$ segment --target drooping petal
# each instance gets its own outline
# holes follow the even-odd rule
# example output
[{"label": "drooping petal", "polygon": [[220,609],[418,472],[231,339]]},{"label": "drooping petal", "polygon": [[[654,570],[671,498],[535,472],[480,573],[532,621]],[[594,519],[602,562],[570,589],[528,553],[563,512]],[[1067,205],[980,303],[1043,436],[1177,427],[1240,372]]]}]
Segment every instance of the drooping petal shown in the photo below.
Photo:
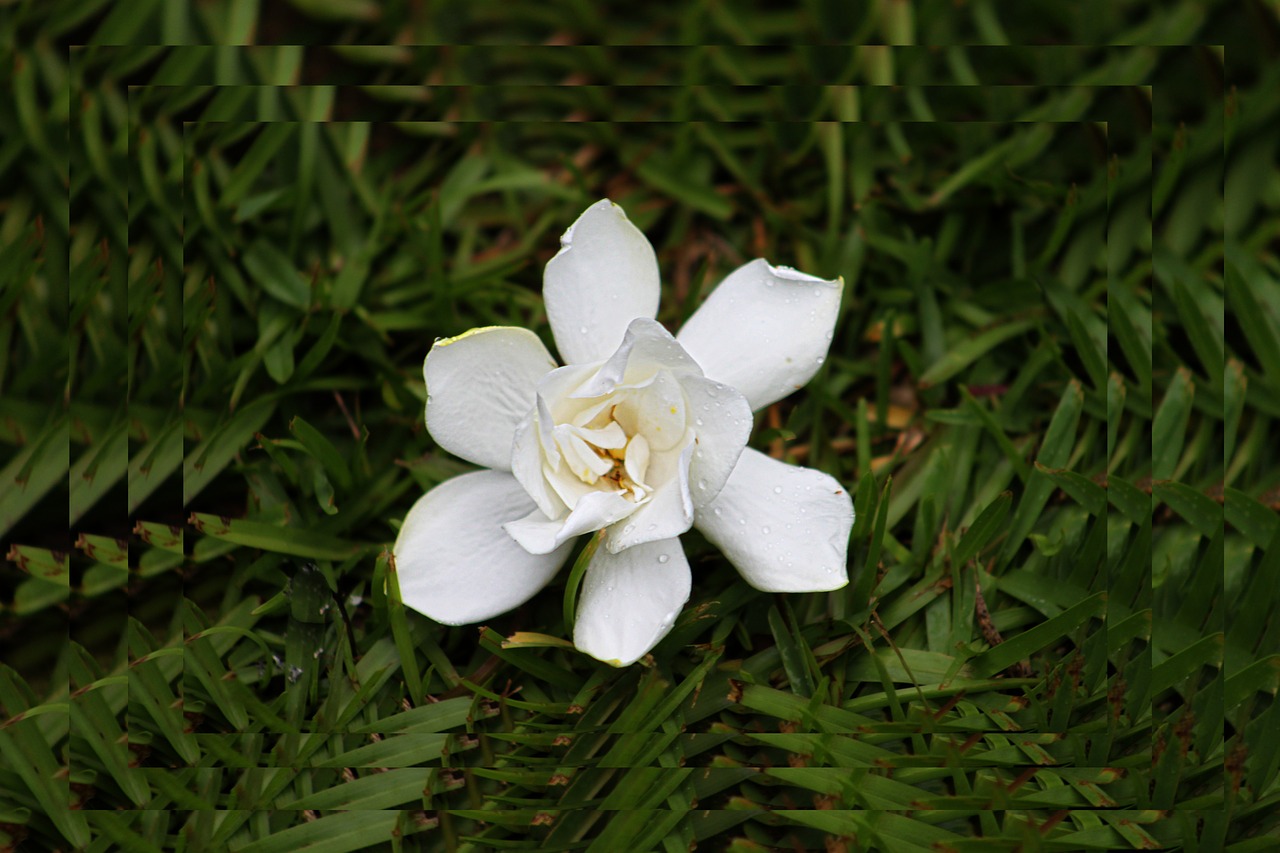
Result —
[{"label": "drooping petal", "polygon": [[615,555],[603,547],[597,548],[585,572],[574,629],[574,644],[582,651],[615,666],[629,665],[650,651],[671,629],[691,590],[691,572],[679,540],[674,538],[638,545]]},{"label": "drooping petal", "polygon": [[730,476],[748,440],[753,424],[750,407],[744,396],[732,387],[701,377],[689,377],[684,382],[684,389],[688,399],[689,425],[697,437],[697,445],[691,461],[690,478],[695,509],[704,506],[717,496]]},{"label": "drooping petal", "polygon": [[678,453],[674,450],[651,457],[651,463],[646,474],[650,482],[658,484],[647,502],[642,504],[631,514],[605,528],[604,547],[612,553],[617,553],[640,544],[676,537],[693,527],[694,506],[690,492],[689,470],[695,446],[694,435],[690,429],[686,434]]},{"label": "drooping petal", "polygon": [[502,528],[503,523],[527,514],[534,505],[518,482],[508,472],[480,471],[455,477],[426,492],[413,506],[405,518],[393,550],[401,593],[405,605],[439,622],[453,626],[485,620],[521,605],[546,585],[568,557],[569,544],[537,556],[520,547]]},{"label": "drooping petal", "polygon": [[637,317],[654,318],[660,300],[659,271],[653,248],[640,230],[628,220],[622,208],[606,199],[591,205],[561,237],[561,251],[547,263],[544,274],[544,298],[549,321],[562,359],[570,365],[607,359],[617,349],[630,322]]},{"label": "drooping petal", "polygon": [[851,498],[837,480],[818,470],[786,464],[749,448],[744,451],[728,481],[716,499],[698,511],[694,526],[716,545],[754,588],[771,592],[811,592],[835,590],[847,584],[847,549],[854,516]]},{"label": "drooping petal", "polygon": [[619,345],[594,375],[573,392],[573,398],[591,398],[611,393],[620,386],[631,385],[647,386],[652,378],[663,369],[678,377],[702,374],[702,369],[669,332],[655,320],[641,317],[631,320]]},{"label": "drooping petal", "polygon": [[754,410],[758,410],[802,388],[817,371],[827,355],[839,309],[843,280],[827,281],[784,267],[773,267],[763,260],[755,260],[735,270],[717,287],[680,330],[677,339],[702,368],[706,376],[741,390]]},{"label": "drooping petal", "polygon": [[514,327],[475,328],[457,337],[436,341],[425,360],[424,373],[427,389],[426,424],[435,442],[452,454],[482,466],[505,471],[511,470],[513,435],[518,424],[533,408],[538,381],[557,366],[535,333]]},{"label": "drooping petal", "polygon": [[598,530],[632,514],[639,506],[616,492],[592,491],[578,499],[572,511],[564,517],[549,519],[539,510],[535,510],[524,517],[507,521],[503,529],[523,548],[533,554],[549,553],[577,536]]}]

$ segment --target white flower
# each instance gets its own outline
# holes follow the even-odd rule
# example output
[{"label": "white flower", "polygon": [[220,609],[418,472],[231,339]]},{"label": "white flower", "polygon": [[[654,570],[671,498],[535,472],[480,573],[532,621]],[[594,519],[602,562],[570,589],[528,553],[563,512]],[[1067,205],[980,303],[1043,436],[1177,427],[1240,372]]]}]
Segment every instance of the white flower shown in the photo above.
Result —
[{"label": "white flower", "polygon": [[560,368],[533,332],[514,327],[486,327],[435,343],[425,362],[427,428],[440,447],[490,470],[461,475],[431,490],[410,509],[393,550],[404,603],[442,624],[476,623],[512,609],[542,590],[565,561],[577,535],[604,531],[585,573],[574,629],[576,647],[615,666],[635,662],[667,634],[691,591],[690,569],[677,536],[694,526],[720,548],[751,586],[768,592],[834,591],[847,583],[846,557],[854,507],[843,487],[824,472],[783,463],[746,447],[753,412],[788,395],[811,379],[825,358],[837,316],[843,282],[824,280],[756,259],[728,275],[674,338],[655,320],[660,290],[656,257],[648,241],[617,206],[606,199],[589,207],[562,237],[562,249],[545,267],[544,296],[552,332],[566,366]]}]

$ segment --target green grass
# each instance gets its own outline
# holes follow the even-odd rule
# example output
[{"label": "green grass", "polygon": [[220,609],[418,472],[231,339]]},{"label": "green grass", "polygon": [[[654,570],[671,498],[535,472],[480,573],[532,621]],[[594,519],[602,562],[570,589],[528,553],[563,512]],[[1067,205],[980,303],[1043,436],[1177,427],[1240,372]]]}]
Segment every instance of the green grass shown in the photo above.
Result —
[{"label": "green grass", "polygon": [[[753,12],[710,0],[670,19],[655,9],[473,4],[436,20],[414,4],[341,0],[79,3],[1,4],[0,180],[0,543],[0,847],[21,850],[690,850],[1269,850],[1280,844],[1280,497],[1280,270],[1276,250],[1280,22],[1272,5],[996,3],[805,4],[806,14]],[[402,606],[387,550],[415,498],[469,467],[436,448],[424,428],[422,361],[433,339],[496,323],[530,327],[552,345],[539,291],[542,268],[581,209],[606,194],[654,241],[663,275],[661,321],[676,329],[727,271],[757,255],[847,283],[841,317],[825,367],[806,389],[759,414],[753,447],[833,474],[856,496],[849,586],[835,593],[775,596],[753,591],[698,533],[682,536],[694,573],[693,594],[671,633],[642,664],[615,671],[568,646],[569,569],[532,602],[477,629],[441,627]]]}]

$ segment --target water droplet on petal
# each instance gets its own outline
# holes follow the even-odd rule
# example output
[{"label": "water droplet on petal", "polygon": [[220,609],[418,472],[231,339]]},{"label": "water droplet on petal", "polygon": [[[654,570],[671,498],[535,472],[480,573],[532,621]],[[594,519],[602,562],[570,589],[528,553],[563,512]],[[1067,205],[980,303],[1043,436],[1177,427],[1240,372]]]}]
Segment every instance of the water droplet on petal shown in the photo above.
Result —
[{"label": "water droplet on petal", "polygon": [[706,489],[708,484],[705,480],[700,480],[698,483],[698,488],[704,490]]},{"label": "water droplet on petal", "polygon": [[579,330],[580,334],[585,335],[588,333],[588,328],[585,326],[580,326]]},{"label": "water droplet on petal", "polygon": [[740,525],[746,525],[746,519],[742,517],[740,517],[739,522]]},{"label": "water droplet on petal", "polygon": [[825,359],[824,357],[820,356],[815,359],[815,363],[820,365],[824,363]]},{"label": "water droplet on petal", "polygon": [[657,562],[663,565],[669,561],[669,555],[665,554],[658,555]]},{"label": "water droplet on petal", "polygon": [[771,530],[769,526],[765,526],[761,528],[761,532],[766,535],[770,534]]},{"label": "water droplet on petal", "polygon": [[703,426],[704,424],[703,419],[699,418],[695,420],[695,424],[698,426]]},{"label": "water droplet on petal", "polygon": [[714,508],[712,513],[716,516],[721,516],[723,511],[719,508]]},{"label": "water droplet on petal", "polygon": [[781,486],[775,486],[773,490],[774,494],[781,494],[783,490]]}]

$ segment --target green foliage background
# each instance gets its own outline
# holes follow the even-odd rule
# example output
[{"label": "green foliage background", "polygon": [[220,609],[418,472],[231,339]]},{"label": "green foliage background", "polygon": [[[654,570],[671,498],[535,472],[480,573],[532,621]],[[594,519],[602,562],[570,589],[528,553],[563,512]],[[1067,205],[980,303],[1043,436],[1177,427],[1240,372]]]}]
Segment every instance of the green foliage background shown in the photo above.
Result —
[{"label": "green foliage background", "polygon": [[[0,847],[17,850],[733,850],[1273,850],[1280,846],[1280,536],[1276,420],[1280,415],[1280,265],[1277,261],[1280,15],[1274,2],[1148,4],[893,0],[761,12],[721,0],[694,0],[674,16],[651,5],[426,4],[364,0],[12,1],[0,3],[0,180],[0,534],[8,560],[0,571]],[[581,209],[603,195],[620,202],[656,245],[665,283],[660,319],[674,329],[728,270],[758,255],[848,283],[831,355],[810,387],[760,414],[754,446],[834,474],[857,495],[850,585],[837,593],[778,597],[755,592],[694,532],[683,538],[695,572],[693,597],[671,634],[642,665],[615,671],[566,647],[563,576],[528,605],[481,628],[444,628],[402,607],[386,550],[405,511],[424,490],[467,468],[434,447],[422,424],[422,360],[433,339],[491,323],[529,326],[551,343],[539,293],[541,268]]]}]

